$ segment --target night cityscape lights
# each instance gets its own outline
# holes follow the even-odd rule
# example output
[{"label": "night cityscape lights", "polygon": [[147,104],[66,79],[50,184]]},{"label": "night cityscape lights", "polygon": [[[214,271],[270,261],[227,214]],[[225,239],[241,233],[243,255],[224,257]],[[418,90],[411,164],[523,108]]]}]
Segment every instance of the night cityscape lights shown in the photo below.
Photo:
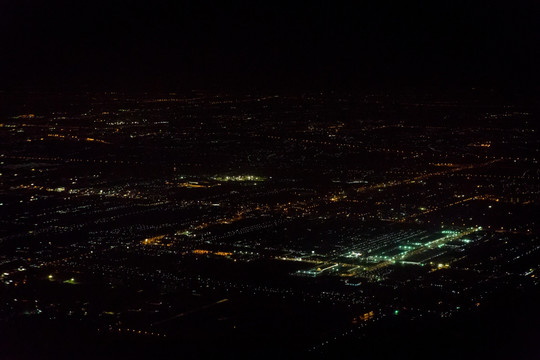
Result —
[{"label": "night cityscape lights", "polygon": [[[0,154],[2,191],[1,284],[3,294],[0,310],[3,327],[31,320],[55,329],[84,327],[95,340],[108,339],[120,344],[138,342],[138,338],[166,341],[158,346],[200,354],[192,341],[231,342],[237,354],[259,348],[272,353],[283,347],[301,356],[324,356],[348,349],[386,326],[410,326],[470,316],[499,298],[538,294],[538,253],[540,245],[536,215],[540,191],[535,128],[528,127],[530,112],[512,111],[511,124],[491,116],[497,108],[452,104],[426,103],[421,113],[404,98],[391,101],[402,109],[400,117],[375,95],[323,94],[300,97],[237,95],[201,96],[173,101],[152,101],[152,97],[115,94],[95,102],[79,98],[62,98],[72,105],[60,115],[32,107],[32,116],[17,114],[4,118],[0,131],[4,145]],[[456,113],[468,119],[467,125],[441,120]],[[363,112],[375,105],[379,109],[367,119]],[[209,109],[203,120],[196,115],[199,108]],[[493,120],[487,125],[480,121],[486,116]],[[303,318],[316,316],[315,324]],[[264,332],[270,341],[257,337]],[[285,321],[294,325],[281,329]]]},{"label": "night cityscape lights", "polygon": [[211,1],[162,0],[158,1],[53,1],[21,0],[0,2],[0,360],[52,360],[187,359],[536,360],[540,359],[540,66],[540,1]]}]

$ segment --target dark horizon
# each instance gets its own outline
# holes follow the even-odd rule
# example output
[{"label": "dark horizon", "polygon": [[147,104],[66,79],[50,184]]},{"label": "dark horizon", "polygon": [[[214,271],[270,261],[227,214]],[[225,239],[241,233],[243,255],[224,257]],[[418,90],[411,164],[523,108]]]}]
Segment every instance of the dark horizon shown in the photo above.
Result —
[{"label": "dark horizon", "polygon": [[477,88],[507,92],[536,93],[538,88],[540,53],[538,44],[539,26],[535,20],[538,6],[532,3],[482,4],[459,2],[430,4],[386,2],[349,4],[318,1],[307,7],[288,4],[237,1],[227,5],[219,5],[212,2],[193,4],[172,1],[123,3],[118,1],[82,4],[60,1],[43,3],[29,0],[2,5],[1,17],[3,56],[1,60],[2,90],[61,90],[172,91],[196,88],[224,90],[316,90],[321,89],[353,91],[375,89],[442,89],[459,90]]}]

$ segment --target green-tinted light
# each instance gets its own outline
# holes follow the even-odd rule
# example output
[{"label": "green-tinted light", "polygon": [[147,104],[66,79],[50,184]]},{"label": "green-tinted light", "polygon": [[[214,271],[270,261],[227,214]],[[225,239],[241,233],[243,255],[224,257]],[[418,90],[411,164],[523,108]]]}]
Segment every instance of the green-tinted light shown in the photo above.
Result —
[{"label": "green-tinted light", "polygon": [[400,314],[399,313],[399,310],[395,310],[394,313],[396,315]]}]

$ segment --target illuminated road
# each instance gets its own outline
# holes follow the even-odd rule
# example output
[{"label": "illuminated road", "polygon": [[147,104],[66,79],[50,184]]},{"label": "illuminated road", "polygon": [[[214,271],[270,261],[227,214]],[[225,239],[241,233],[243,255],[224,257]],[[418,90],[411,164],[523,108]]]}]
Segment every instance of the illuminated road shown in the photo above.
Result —
[{"label": "illuminated road", "polygon": [[174,320],[187,315],[203,310],[228,301],[229,300],[225,298],[213,303],[188,311],[180,313],[172,317],[156,322],[152,323],[151,326],[153,326],[161,324],[169,321]]},{"label": "illuminated road", "polygon": [[463,170],[472,169],[489,165],[501,160],[493,160],[488,162],[477,164],[466,165],[449,169],[444,171],[439,171],[425,174],[413,177],[408,179],[398,180],[393,180],[386,182],[377,184],[370,186],[364,186],[355,190],[358,192],[363,192],[372,190],[376,189],[392,187],[401,185],[406,184],[414,183],[418,181],[426,179],[431,177],[445,175],[451,173],[458,172]]}]

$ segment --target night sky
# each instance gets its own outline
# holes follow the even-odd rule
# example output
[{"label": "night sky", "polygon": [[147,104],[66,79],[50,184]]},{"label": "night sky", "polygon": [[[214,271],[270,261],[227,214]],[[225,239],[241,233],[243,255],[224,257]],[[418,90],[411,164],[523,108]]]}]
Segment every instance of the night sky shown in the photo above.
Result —
[{"label": "night sky", "polygon": [[540,7],[538,1],[507,1],[503,4],[491,1],[427,1],[423,3],[412,1],[311,1],[307,2],[245,1],[118,1],[52,1],[18,0],[0,2],[0,90],[24,89],[47,90],[62,89],[137,90],[150,89],[170,90],[197,88],[240,89],[316,89],[320,88],[343,89],[448,87],[453,88],[488,87],[538,90],[540,55]]}]

